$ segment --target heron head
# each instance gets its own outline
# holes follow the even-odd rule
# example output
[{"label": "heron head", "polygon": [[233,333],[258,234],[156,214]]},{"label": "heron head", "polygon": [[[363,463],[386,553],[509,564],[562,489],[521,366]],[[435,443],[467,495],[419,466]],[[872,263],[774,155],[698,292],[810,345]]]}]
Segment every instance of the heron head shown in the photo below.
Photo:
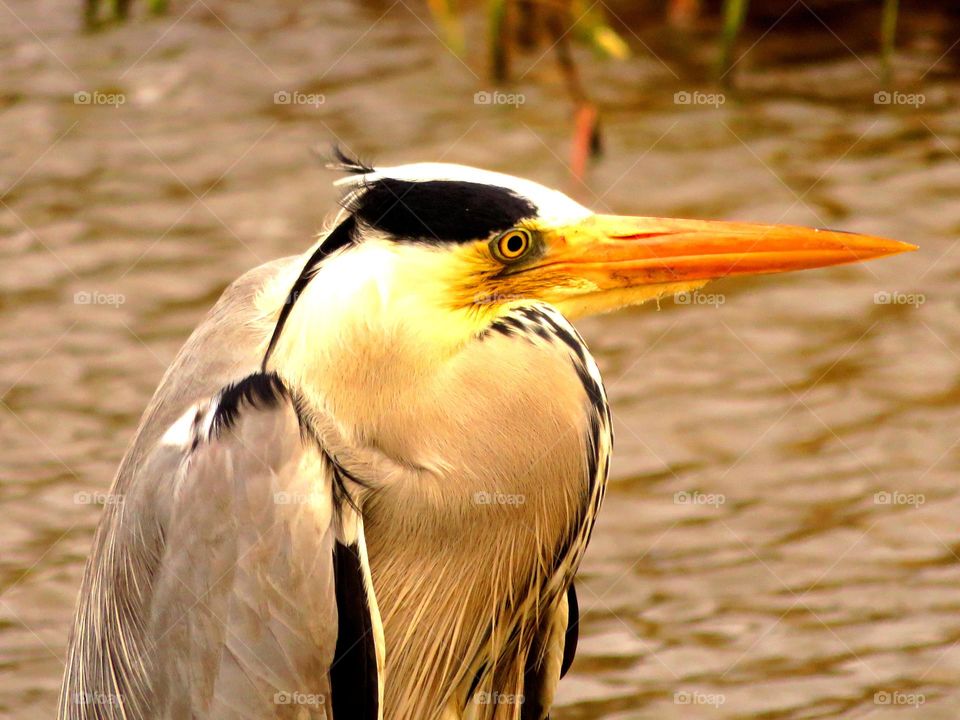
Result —
[{"label": "heron head", "polygon": [[339,182],[348,189],[343,204],[354,224],[351,242],[378,242],[390,255],[406,292],[434,295],[428,302],[483,323],[520,302],[547,301],[569,317],[605,312],[669,294],[697,289],[712,279],[730,276],[783,272],[856,262],[915,249],[907,243],[844,232],[777,225],[596,214],[562,193],[528,180],[463,166],[425,163],[376,170],[356,164],[350,168],[355,174]]},{"label": "heron head", "polygon": [[[294,367],[305,363],[304,342],[309,344],[308,354],[348,345],[354,353],[361,345],[381,357],[380,367],[396,358],[446,357],[518,305],[544,301],[571,318],[602,312],[701,287],[711,279],[731,276],[782,272],[857,262],[916,249],[910,244],[864,235],[799,227],[731,222],[597,214],[558,191],[514,176],[452,164],[426,163],[374,169],[343,157],[339,168],[350,173],[336,183],[345,190],[335,225],[315,247],[292,287],[280,280],[286,300],[267,303],[267,313],[280,306],[278,320],[264,358],[264,367],[278,343]],[[294,332],[282,331],[289,323],[298,326]]]},{"label": "heron head", "polygon": [[[854,262],[915,249],[906,243],[847,233],[784,226],[596,214],[557,190],[513,176],[450,164],[417,164],[375,169],[347,160],[340,167],[350,173],[337,183],[344,189],[340,211],[331,228],[305,258],[276,279],[261,296],[264,319],[276,320],[262,366],[276,369],[296,387],[312,388],[318,405],[325,402],[338,418],[353,418],[355,426],[383,421],[396,408],[408,407],[449,359],[464,361],[466,346],[489,353],[493,343],[474,344],[496,321],[533,302],[548,303],[570,318],[607,311],[698,287],[717,277],[798,270]],[[512,377],[507,355],[501,368],[504,377]],[[377,393],[357,393],[355,388],[378,387]]]}]

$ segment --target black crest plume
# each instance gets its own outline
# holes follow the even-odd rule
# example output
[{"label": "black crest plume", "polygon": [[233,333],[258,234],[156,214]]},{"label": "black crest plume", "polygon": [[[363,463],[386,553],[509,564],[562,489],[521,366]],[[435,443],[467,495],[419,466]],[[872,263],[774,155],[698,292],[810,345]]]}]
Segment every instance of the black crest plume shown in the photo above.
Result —
[{"label": "black crest plume", "polygon": [[338,143],[334,143],[331,147],[330,152],[330,162],[325,166],[330,169],[351,174],[365,174],[374,172],[374,168],[362,161],[359,157],[353,156],[344,151]]}]

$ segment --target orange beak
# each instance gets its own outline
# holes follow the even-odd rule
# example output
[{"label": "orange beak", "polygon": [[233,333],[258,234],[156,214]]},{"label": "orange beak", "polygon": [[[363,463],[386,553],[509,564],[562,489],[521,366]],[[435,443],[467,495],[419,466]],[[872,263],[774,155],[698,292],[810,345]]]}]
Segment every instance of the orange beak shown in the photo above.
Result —
[{"label": "orange beak", "polygon": [[713,221],[603,215],[592,215],[577,225],[557,228],[550,233],[548,248],[538,268],[566,291],[551,300],[567,306],[575,314],[585,314],[639,302],[668,293],[700,287],[708,280],[732,276],[785,272],[858,262],[918,249],[913,245],[893,240],[844,232],[789,226]]},{"label": "orange beak", "polygon": [[633,284],[670,283],[713,279],[730,276],[775,273],[853,263],[915,250],[917,246],[893,240],[844,232],[800,227],[731,222],[603,215],[594,215],[576,228],[566,239],[568,252],[561,251],[555,259],[559,262],[576,266],[576,274],[582,277],[595,271],[607,276],[622,276]]}]

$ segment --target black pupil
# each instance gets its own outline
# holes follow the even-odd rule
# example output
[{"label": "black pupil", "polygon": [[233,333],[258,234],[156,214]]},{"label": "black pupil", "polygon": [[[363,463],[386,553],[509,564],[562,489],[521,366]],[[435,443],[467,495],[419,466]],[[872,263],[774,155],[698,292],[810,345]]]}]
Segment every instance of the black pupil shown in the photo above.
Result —
[{"label": "black pupil", "polygon": [[524,244],[524,240],[522,236],[518,234],[514,234],[507,239],[506,246],[509,253],[519,253],[523,248]]}]

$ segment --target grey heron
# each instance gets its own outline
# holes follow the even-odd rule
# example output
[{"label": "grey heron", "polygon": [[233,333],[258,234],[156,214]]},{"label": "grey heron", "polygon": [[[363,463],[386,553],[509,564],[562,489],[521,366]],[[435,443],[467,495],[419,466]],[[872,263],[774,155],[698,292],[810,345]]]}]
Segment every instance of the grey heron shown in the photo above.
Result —
[{"label": "grey heron", "polygon": [[69,645],[60,706],[61,718],[317,718],[412,720],[547,719],[558,682],[571,664],[577,641],[577,602],[573,583],[603,499],[612,445],[610,414],[599,369],[569,320],[700,287],[716,277],[797,270],[858,261],[915,249],[905,243],[848,233],[783,226],[595,214],[559,191],[513,176],[456,165],[424,163],[376,169],[340,154],[342,205],[328,228],[304,255],[272,262],[248,272],[227,289],[169,367],[118,470],[111,493],[123,501],[107,504],[90,553]]}]

